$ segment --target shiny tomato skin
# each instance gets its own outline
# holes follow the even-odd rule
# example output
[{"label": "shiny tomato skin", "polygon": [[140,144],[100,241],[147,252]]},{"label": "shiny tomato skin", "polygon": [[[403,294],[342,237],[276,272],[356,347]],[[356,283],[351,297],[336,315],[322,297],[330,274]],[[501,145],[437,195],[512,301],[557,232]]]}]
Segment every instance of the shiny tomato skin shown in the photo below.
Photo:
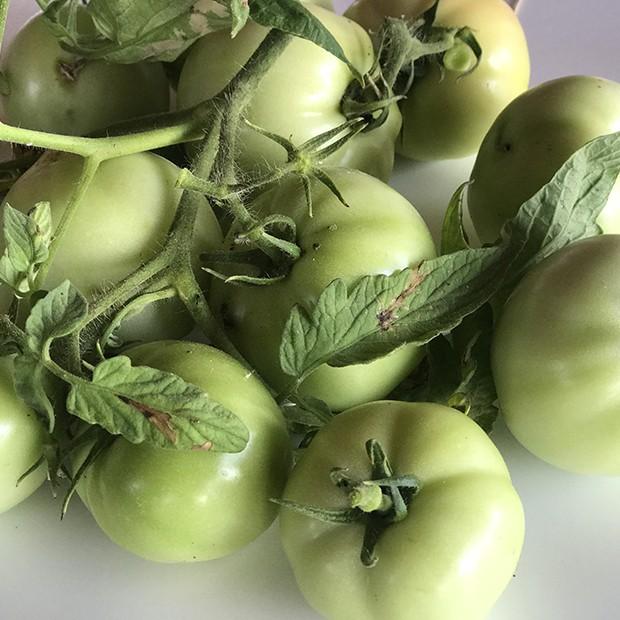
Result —
[{"label": "shiny tomato skin", "polygon": [[617,371],[618,348],[620,344],[620,317],[618,313],[620,256],[620,235],[602,235],[577,242],[553,254],[527,273],[503,308],[493,341],[492,366],[501,410],[507,425],[520,443],[538,457],[560,468],[577,473],[607,475],[620,475],[620,455],[617,448],[620,437],[620,384]]},{"label": "shiny tomato skin", "polygon": [[41,466],[17,485],[18,479],[41,458],[46,437],[46,432],[36,415],[16,394],[14,385],[12,357],[2,357],[0,361],[0,513],[5,512],[27,498],[42,484],[46,477],[45,467]]}]

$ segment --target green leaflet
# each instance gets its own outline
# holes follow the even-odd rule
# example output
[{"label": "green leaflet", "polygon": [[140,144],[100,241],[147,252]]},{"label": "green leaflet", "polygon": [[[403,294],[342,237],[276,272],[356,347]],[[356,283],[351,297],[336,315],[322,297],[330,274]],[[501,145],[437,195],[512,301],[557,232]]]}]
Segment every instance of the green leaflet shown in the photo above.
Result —
[{"label": "green leaflet", "polygon": [[132,0],[91,0],[85,8],[91,18],[93,27],[87,30],[78,26],[77,20],[71,18],[71,7],[76,4],[74,0],[53,0],[45,10],[45,15],[63,45],[71,51],[84,58],[103,59],[118,63],[133,63],[146,60],[174,61],[196,40],[207,33],[223,29],[239,28],[239,13],[238,0],[234,0],[236,13],[233,19],[227,3],[221,3],[215,0],[149,0],[145,3]]},{"label": "green leaflet", "polygon": [[454,327],[468,314],[485,302],[497,289],[497,284],[487,276],[493,270],[499,278],[503,273],[503,263],[497,264],[497,248],[486,248],[474,251],[463,251],[426,262],[418,269],[408,269],[389,276],[365,276],[349,291],[343,280],[335,280],[322,293],[313,309],[309,311],[299,306],[294,307],[284,329],[280,352],[281,366],[286,373],[301,380],[324,362],[341,366],[373,360],[406,342],[426,343],[438,334]]},{"label": "green leaflet", "polygon": [[348,61],[340,45],[324,26],[296,0],[174,0],[149,0],[143,3],[132,0],[90,0],[85,9],[91,18],[93,27],[86,31],[82,26],[79,30],[75,16],[77,5],[76,0],[54,0],[50,3],[39,0],[48,21],[64,47],[84,58],[103,59],[118,63],[135,63],[143,60],[174,61],[195,41],[206,34],[220,30],[229,30],[234,37],[245,24],[249,16],[264,27],[272,27],[314,42],[347,63],[354,75],[361,80],[359,73]]},{"label": "green leaflet", "polygon": [[577,240],[600,233],[595,221],[602,209],[620,171],[620,132],[598,138],[577,151],[562,167],[550,182],[522,206],[516,216],[505,225],[499,245],[492,247],[463,250],[427,261],[419,267],[387,276],[368,276],[361,279],[349,289],[343,281],[336,280],[327,287],[312,308],[294,307],[285,326],[280,351],[281,367],[298,382],[323,363],[338,366],[366,362],[388,353],[406,342],[424,344],[442,333],[448,332],[496,295],[505,296],[527,270],[550,254]]},{"label": "green leaflet", "polygon": [[78,325],[87,315],[88,307],[86,300],[82,295],[69,281],[65,281],[36,303],[26,321],[26,332],[28,347],[34,354],[46,354],[52,340],[68,335],[75,330]]},{"label": "green leaflet", "polygon": [[470,248],[469,240],[463,224],[464,204],[465,193],[470,183],[466,182],[457,188],[450,201],[443,222],[442,229],[440,254],[443,255]]},{"label": "green leaflet", "polygon": [[249,432],[240,420],[220,404],[210,400],[204,392],[173,374],[147,367],[132,367],[128,357],[119,356],[100,363],[95,369],[91,382],[80,380],[73,384],[67,400],[67,408],[71,413],[92,424],[98,424],[112,434],[121,434],[132,443],[148,442],[161,448],[198,449],[229,452],[241,452],[249,440]]},{"label": "green leaflet", "polygon": [[362,82],[362,78],[357,69],[349,62],[340,45],[329,31],[297,0],[250,0],[250,17],[259,24],[268,27],[272,27],[282,31],[313,42],[332,54],[347,64],[349,68],[358,81]]},{"label": "green leaflet", "polygon": [[45,388],[50,379],[50,374],[37,357],[28,353],[15,356],[14,363],[14,371],[15,389],[18,396],[40,416],[51,434],[55,430],[55,414],[53,406]]},{"label": "green leaflet", "polygon": [[46,202],[36,203],[32,211],[27,215],[7,204],[3,211],[3,233],[5,241],[5,249],[4,254],[0,259],[0,279],[6,283],[18,294],[24,294],[31,292],[39,267],[48,259],[52,233],[52,225],[50,204]]},{"label": "green leaflet", "polygon": [[49,350],[53,340],[67,336],[79,329],[88,311],[88,303],[78,291],[67,280],[36,303],[27,320],[25,333],[28,350],[15,358],[16,387],[21,397],[43,416],[52,431],[54,424],[53,408],[47,395],[45,378],[52,372],[71,386],[67,402],[67,411],[92,424],[97,424],[113,435],[122,435],[133,443],[148,442],[159,447],[182,449],[198,449],[229,452],[238,452],[244,450],[250,433],[242,421],[220,404],[210,399],[203,391],[173,374],[146,367],[132,367],[129,358],[121,356],[105,360],[94,368],[91,380],[67,372],[49,358]]}]

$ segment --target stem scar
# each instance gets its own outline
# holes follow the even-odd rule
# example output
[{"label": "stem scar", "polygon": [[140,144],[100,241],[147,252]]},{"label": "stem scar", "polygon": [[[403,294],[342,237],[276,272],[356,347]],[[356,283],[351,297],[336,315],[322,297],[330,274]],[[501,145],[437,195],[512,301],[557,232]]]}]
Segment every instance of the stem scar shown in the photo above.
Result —
[{"label": "stem scar", "polygon": [[61,61],[58,64],[58,70],[60,74],[66,81],[71,82],[75,82],[86,63],[85,59],[82,59],[71,62]]}]

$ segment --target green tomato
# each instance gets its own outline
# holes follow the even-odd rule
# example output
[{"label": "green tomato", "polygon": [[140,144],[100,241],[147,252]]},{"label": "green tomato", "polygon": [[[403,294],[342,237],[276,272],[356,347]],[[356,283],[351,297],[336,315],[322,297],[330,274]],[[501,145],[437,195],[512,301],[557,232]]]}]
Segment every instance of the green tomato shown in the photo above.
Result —
[{"label": "green tomato", "polygon": [[536,456],[556,466],[573,472],[620,475],[620,454],[618,450],[620,439],[620,383],[618,378],[617,351],[620,344],[620,317],[618,312],[620,256],[620,235],[603,235],[572,244],[549,257],[526,275],[505,305],[494,336],[492,364],[501,410],[508,426],[517,439]]},{"label": "green tomato", "polygon": [[[253,97],[247,115],[250,121],[268,131],[281,135],[298,145],[345,122],[341,107],[342,97],[354,78],[347,66],[337,58],[311,42],[296,38],[270,68]],[[181,75],[178,91],[179,108],[187,108],[212,97],[221,91],[246,62],[265,37],[268,30],[250,21],[233,40],[225,31],[208,34],[195,44],[187,59]],[[399,110],[394,106],[386,122],[378,128],[358,135],[326,160],[329,164],[360,169],[386,181],[393,168],[394,145],[401,123]],[[375,61],[372,43],[367,33],[349,20],[323,8],[308,7],[329,30],[340,44],[350,62],[364,75]],[[286,162],[286,154],[283,148],[268,138],[245,126],[241,131],[239,161],[247,169],[261,169]]]},{"label": "green tomato", "polygon": [[42,465],[17,485],[18,479],[41,458],[46,433],[34,412],[19,399],[15,392],[13,374],[13,362],[11,357],[1,357],[0,363],[0,513],[7,511],[31,495],[42,483],[46,477],[46,468]]},{"label": "green tomato", "polygon": [[[427,72],[417,78],[401,106],[403,125],[400,138],[397,142],[397,152],[407,157],[418,160],[430,160],[460,158],[476,152],[487,131],[501,110],[528,87],[530,75],[529,53],[523,30],[514,12],[504,0],[440,0],[436,23],[443,26],[454,27],[470,26],[483,50],[479,66],[468,75],[448,70],[441,71],[436,64],[428,67]],[[433,3],[428,1],[409,0],[359,0],[346,14],[367,28],[377,29],[385,15],[416,19]]]},{"label": "green tomato", "polygon": [[[468,205],[474,225],[481,241],[490,243],[496,240],[504,223],[515,215],[521,205],[549,181],[561,166],[575,151],[596,137],[620,130],[620,84],[600,78],[585,76],[570,76],[547,82],[528,91],[516,99],[500,114],[485,138],[475,163],[468,192]],[[608,204],[598,221],[605,233],[620,232],[620,185],[616,185]]]},{"label": "green tomato", "polygon": [[135,365],[145,365],[176,374],[207,392],[209,396],[239,417],[247,425],[250,435],[249,443],[242,452],[233,454],[202,451],[184,451],[168,450],[145,444],[134,445],[119,437],[87,470],[78,487],[78,493],[102,529],[115,543],[144,558],[165,562],[204,561],[227,555],[246,545],[267,529],[278,512],[270,498],[280,496],[290,467],[291,453],[285,422],[278,406],[258,378],[225,353],[205,345],[188,342],[165,341],[141,345],[126,352]]},{"label": "green tomato", "polygon": [[332,0],[309,0],[310,5],[311,4],[315,4],[319,6],[329,10],[334,11],[334,7],[333,2]]},{"label": "green tomato", "polygon": [[339,414],[317,434],[290,476],[284,494],[285,499],[326,509],[345,509],[350,505],[345,492],[330,481],[330,472],[335,468],[346,468],[347,475],[356,480],[368,480],[372,473],[364,446],[370,438],[379,441],[396,475],[414,475],[422,486],[409,505],[407,517],[388,526],[379,537],[376,549],[377,563],[369,569],[359,561],[365,527],[360,522],[346,525],[321,522],[283,507],[280,518],[282,542],[300,588],[310,605],[329,620],[483,620],[512,577],[523,545],[525,515],[501,455],[482,430],[468,416],[442,405],[388,401],[369,403]]},{"label": "green tomato", "polygon": [[[142,153],[109,160],[102,163],[84,197],[83,202],[66,230],[43,285],[48,290],[69,279],[87,298],[112,286],[159,252],[174,217],[182,192],[175,187],[179,169],[167,160],[149,153]],[[26,213],[39,201],[50,201],[53,224],[57,225],[65,209],[80,175],[83,160],[76,156],[51,152],[46,154],[18,180],[7,195],[5,202]],[[183,336],[192,329],[192,320],[177,299],[150,304],[138,315],[127,320],[119,333],[125,340],[136,340]],[[208,248],[218,247],[221,242],[221,232],[216,218],[205,200],[200,210],[194,238],[196,261],[199,253]],[[4,250],[2,241],[0,251]]]},{"label": "green tomato", "polygon": [[345,16],[360,24],[369,31],[376,32],[380,29],[382,24],[386,17],[404,17],[408,19],[414,19],[420,16],[433,5],[434,0],[357,0],[349,6],[345,12]]},{"label": "green tomato", "polygon": [[[245,357],[275,390],[285,390],[292,378],[284,374],[279,363],[279,349],[282,332],[293,305],[314,303],[327,284],[340,277],[351,285],[364,275],[387,274],[416,265],[436,254],[429,230],[419,214],[408,201],[384,183],[361,172],[339,168],[325,169],[350,206],[346,207],[321,183],[312,181],[313,217],[309,216],[304,190],[298,176],[288,177],[276,188],[263,194],[252,206],[260,214],[281,213],[290,216],[296,222],[298,243],[303,253],[284,280],[265,287],[213,284],[212,306],[221,316],[230,337]],[[322,365],[303,382],[301,391],[326,401],[335,410],[340,410],[371,400],[384,397],[418,365],[422,355],[421,348],[407,345],[384,357],[370,363],[339,368]]]},{"label": "green tomato", "polygon": [[3,79],[0,98],[3,120],[12,125],[49,132],[71,135],[85,135],[131,118],[167,111],[169,106],[169,85],[162,64],[144,62],[128,65],[112,64],[101,60],[87,61],[63,50],[43,17],[39,15],[32,19],[21,29],[4,54],[0,63]]}]

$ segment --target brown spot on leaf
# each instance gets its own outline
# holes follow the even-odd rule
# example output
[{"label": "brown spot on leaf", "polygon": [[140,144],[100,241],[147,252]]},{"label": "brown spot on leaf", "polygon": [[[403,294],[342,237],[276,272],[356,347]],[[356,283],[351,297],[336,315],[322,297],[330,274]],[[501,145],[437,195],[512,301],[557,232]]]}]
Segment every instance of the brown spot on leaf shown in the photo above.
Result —
[{"label": "brown spot on leaf", "polygon": [[417,288],[424,280],[424,276],[417,269],[412,275],[409,283],[403,291],[384,309],[377,314],[377,320],[382,331],[388,331],[392,326],[398,317],[397,311],[406,303],[408,297],[412,295]]},{"label": "brown spot on leaf", "polygon": [[129,400],[129,404],[136,409],[146,417],[148,421],[156,427],[172,444],[176,444],[177,440],[176,432],[171,422],[171,416],[167,413],[156,410],[136,401]]}]

